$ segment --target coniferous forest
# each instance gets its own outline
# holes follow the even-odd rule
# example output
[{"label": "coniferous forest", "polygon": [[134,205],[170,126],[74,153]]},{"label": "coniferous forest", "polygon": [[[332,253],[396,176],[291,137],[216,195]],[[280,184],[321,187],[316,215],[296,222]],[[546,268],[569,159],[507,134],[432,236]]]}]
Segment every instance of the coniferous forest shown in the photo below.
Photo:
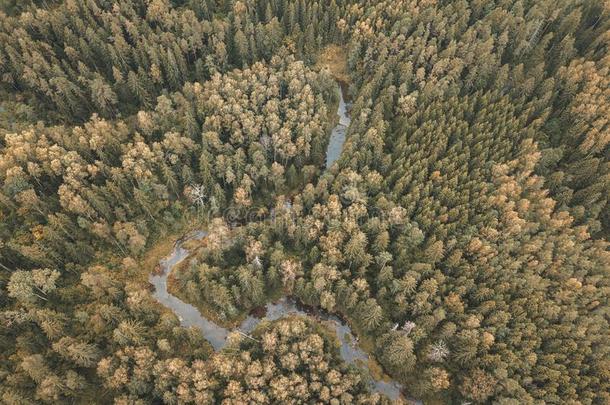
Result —
[{"label": "coniferous forest", "polygon": [[[538,404],[607,405],[610,395],[610,1],[597,0],[0,0],[0,404],[410,404]],[[329,157],[338,132],[343,136],[335,161]]]}]

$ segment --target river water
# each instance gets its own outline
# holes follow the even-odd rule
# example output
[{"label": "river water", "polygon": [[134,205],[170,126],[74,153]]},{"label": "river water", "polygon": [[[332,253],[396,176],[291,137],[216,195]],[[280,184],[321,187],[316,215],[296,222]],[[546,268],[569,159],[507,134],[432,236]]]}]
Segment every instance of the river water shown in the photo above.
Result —
[{"label": "river water", "polygon": [[339,158],[345,142],[347,129],[351,122],[351,120],[348,114],[348,106],[344,97],[344,90],[343,86],[339,86],[339,104],[337,113],[339,117],[339,121],[332,131],[326,153],[326,169],[330,168],[335,161]]},{"label": "river water", "polygon": [[[222,350],[231,331],[203,317],[196,307],[181,300],[168,292],[167,281],[169,273],[183,260],[190,254],[183,246],[186,241],[195,239],[200,240],[208,234],[204,231],[195,231],[187,237],[177,241],[171,254],[160,261],[160,270],[154,274],[151,274],[149,279],[155,288],[153,295],[156,300],[174,312],[179,319],[182,326],[187,327],[193,326],[199,329],[216,351]],[[336,316],[323,312],[316,312],[316,318],[323,321],[335,331],[340,343],[340,355],[345,362],[356,365],[368,371],[368,363],[369,355],[361,349],[349,326]],[[276,302],[267,304],[265,308],[265,314],[261,319],[250,315],[235,330],[247,334],[254,330],[262,320],[273,321],[291,315],[312,316],[312,314],[299,306],[295,301],[284,296]],[[340,89],[340,97],[338,110],[339,122],[332,131],[326,155],[326,167],[329,168],[338,158],[344,145],[346,130],[350,123],[348,108],[343,95],[343,89]],[[372,389],[394,400],[401,398],[402,386],[395,381],[372,380]],[[411,400],[417,403],[422,402]]]},{"label": "river water", "polygon": [[[228,337],[231,331],[202,316],[196,307],[183,301],[169,293],[167,286],[168,276],[175,267],[190,254],[182,245],[189,240],[204,238],[208,233],[204,231],[196,231],[189,236],[177,242],[171,254],[160,261],[160,270],[150,276],[149,280],[156,287],[152,297],[176,314],[180,321],[181,326],[198,328],[217,352],[226,345]],[[343,360],[350,364],[354,364],[361,368],[368,369],[369,355],[359,347],[350,327],[337,316],[321,311],[314,314],[317,320],[325,321],[326,325],[334,329],[340,343],[340,354]],[[302,308],[292,299],[284,297],[275,302],[267,304],[265,308],[265,315],[261,318],[249,315],[235,330],[247,334],[254,330],[262,320],[273,321],[290,315],[313,316],[310,312]],[[372,380],[372,389],[394,400],[398,399],[401,395],[401,385],[394,381]]]}]

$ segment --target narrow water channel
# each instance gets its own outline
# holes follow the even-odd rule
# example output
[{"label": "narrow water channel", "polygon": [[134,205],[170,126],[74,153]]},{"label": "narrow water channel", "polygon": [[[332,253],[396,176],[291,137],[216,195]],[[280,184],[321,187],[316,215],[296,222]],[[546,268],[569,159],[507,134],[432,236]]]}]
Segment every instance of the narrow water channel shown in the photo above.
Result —
[{"label": "narrow water channel", "polygon": [[[167,257],[160,261],[160,271],[150,275],[149,281],[156,287],[153,295],[156,300],[174,312],[179,319],[182,326],[187,327],[193,326],[199,329],[216,351],[222,350],[231,331],[207,319],[192,305],[184,302],[168,292],[167,283],[168,276],[178,263],[188,257],[189,253],[183,246],[186,241],[195,239],[200,240],[208,234],[204,231],[196,231],[187,237],[177,241],[171,254]],[[337,316],[323,312],[318,312],[315,317],[333,328],[340,342],[340,354],[343,360],[350,364],[354,364],[368,371],[368,363],[369,355],[359,347],[350,327]],[[300,308],[294,300],[284,297],[276,302],[267,304],[265,308],[265,317],[259,318],[249,315],[236,330],[246,333],[252,332],[262,320],[276,320],[291,315],[311,316],[311,314]],[[344,144],[346,131],[350,121],[342,89],[340,89],[340,97],[338,110],[339,122],[332,131],[326,155],[326,167],[328,168],[338,159]],[[385,395],[392,400],[396,400],[401,397],[402,386],[395,381],[372,380],[372,386],[373,390]],[[413,401],[420,404],[420,401]]]},{"label": "narrow water channel", "polygon": [[330,168],[334,162],[338,159],[342,151],[346,138],[346,133],[351,121],[351,120],[348,114],[348,105],[345,100],[344,93],[344,86],[339,86],[339,102],[337,114],[339,117],[339,121],[332,131],[326,153],[326,169]]},{"label": "narrow water channel", "polygon": [[[170,294],[167,288],[167,279],[172,270],[183,260],[188,256],[189,252],[183,247],[183,243],[195,239],[201,239],[208,234],[204,231],[196,231],[188,237],[177,242],[171,254],[160,261],[160,271],[152,275],[148,278],[155,288],[153,295],[156,300],[171,310],[178,316],[181,326],[188,327],[194,326],[201,331],[205,339],[209,341],[216,351],[222,350],[231,331],[217,324],[201,315],[197,308]],[[368,371],[368,363],[369,355],[359,347],[350,327],[336,316],[325,312],[319,312],[315,315],[317,320],[325,321],[326,325],[334,329],[340,343],[340,354],[343,360],[350,364],[354,364]],[[312,316],[312,314],[299,307],[295,301],[284,296],[276,302],[267,304],[265,308],[265,317],[259,318],[250,315],[235,329],[247,334],[253,331],[261,321],[266,320],[272,321],[291,315]],[[396,400],[401,396],[401,385],[394,381],[372,380],[374,390],[385,395],[391,399]]]}]

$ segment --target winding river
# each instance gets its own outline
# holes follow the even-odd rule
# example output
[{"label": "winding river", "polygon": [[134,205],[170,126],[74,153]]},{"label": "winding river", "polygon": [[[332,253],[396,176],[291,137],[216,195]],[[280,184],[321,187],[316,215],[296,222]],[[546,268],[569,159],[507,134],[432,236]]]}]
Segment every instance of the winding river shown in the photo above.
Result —
[{"label": "winding river", "polygon": [[[171,254],[160,261],[160,271],[150,275],[149,281],[156,287],[153,295],[156,300],[174,312],[177,316],[182,326],[189,327],[193,326],[199,329],[216,351],[221,350],[225,345],[231,331],[213,322],[202,316],[196,307],[183,301],[169,293],[167,283],[169,273],[183,260],[190,254],[182,245],[189,240],[200,240],[208,234],[204,231],[195,231],[188,236],[177,241]],[[340,343],[340,354],[343,360],[350,364],[354,364],[368,371],[369,355],[359,347],[350,327],[337,316],[320,311],[316,316],[334,329]],[[267,304],[265,308],[265,317],[259,318],[249,315],[236,330],[247,334],[253,331],[262,320],[276,320],[289,315],[311,316],[311,314],[300,308],[294,300],[284,297],[274,303]],[[339,122],[332,132],[330,138],[326,156],[326,167],[328,168],[338,159],[345,141],[346,130],[350,123],[348,108],[343,96],[343,89],[341,89],[338,111]],[[372,388],[376,391],[394,400],[400,399],[402,386],[395,381],[372,380]],[[411,400],[417,403],[422,402]]]}]

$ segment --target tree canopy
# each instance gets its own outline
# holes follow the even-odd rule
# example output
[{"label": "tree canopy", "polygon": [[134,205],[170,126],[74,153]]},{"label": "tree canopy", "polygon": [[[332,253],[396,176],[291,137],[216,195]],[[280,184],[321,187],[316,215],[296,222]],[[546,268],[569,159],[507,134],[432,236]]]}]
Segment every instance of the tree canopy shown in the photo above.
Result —
[{"label": "tree canopy", "polygon": [[[610,290],[610,55],[610,2],[590,0],[365,0],[119,0],[0,0],[0,401],[9,404],[36,403],[388,403],[388,399],[374,392],[362,370],[342,360],[332,333],[314,318],[291,317],[261,324],[250,336],[232,335],[228,347],[216,353],[196,328],[183,328],[179,318],[156,302],[146,279],[179,236],[194,228],[207,229],[208,236],[187,246],[188,256],[169,277],[169,291],[218,322],[230,324],[285,294],[313,309],[336,315],[350,325],[381,370],[404,387],[404,394],[436,403],[555,404],[607,404],[610,400],[609,294]],[[323,168],[341,91],[349,101],[350,122],[340,157],[328,170]]]}]

